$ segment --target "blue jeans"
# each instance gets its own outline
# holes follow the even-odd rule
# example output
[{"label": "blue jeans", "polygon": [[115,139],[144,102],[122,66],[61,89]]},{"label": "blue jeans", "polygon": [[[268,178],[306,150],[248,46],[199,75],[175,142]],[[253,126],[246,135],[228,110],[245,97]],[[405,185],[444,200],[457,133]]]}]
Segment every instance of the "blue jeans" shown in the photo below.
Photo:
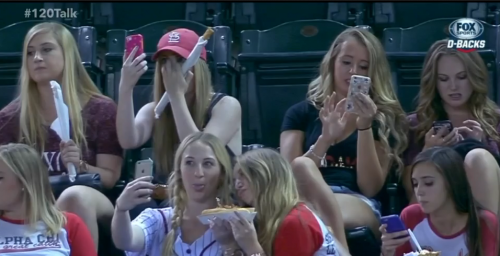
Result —
[{"label": "blue jeans", "polygon": [[376,217],[379,222],[380,222],[381,214],[381,206],[380,202],[374,199],[367,198],[367,197],[357,192],[355,192],[344,186],[330,186],[332,190],[334,193],[343,194],[348,194],[357,197],[369,205]]}]

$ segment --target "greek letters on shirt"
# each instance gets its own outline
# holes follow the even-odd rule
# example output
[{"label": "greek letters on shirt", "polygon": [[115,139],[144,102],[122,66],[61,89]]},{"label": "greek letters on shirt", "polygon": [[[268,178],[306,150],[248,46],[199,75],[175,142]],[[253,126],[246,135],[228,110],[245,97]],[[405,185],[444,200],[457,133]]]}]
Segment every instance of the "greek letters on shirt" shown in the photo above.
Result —
[{"label": "greek letters on shirt", "polygon": [[61,245],[59,235],[52,236],[48,236],[41,234],[30,236],[12,236],[0,237],[0,253],[5,253],[19,251],[17,252],[26,251],[30,251],[42,249],[48,249],[61,248]]},{"label": "greek letters on shirt", "polygon": [[60,152],[44,152],[42,156],[43,159],[46,164],[47,164],[49,173],[50,172],[61,172],[63,171],[62,167],[61,154]]}]

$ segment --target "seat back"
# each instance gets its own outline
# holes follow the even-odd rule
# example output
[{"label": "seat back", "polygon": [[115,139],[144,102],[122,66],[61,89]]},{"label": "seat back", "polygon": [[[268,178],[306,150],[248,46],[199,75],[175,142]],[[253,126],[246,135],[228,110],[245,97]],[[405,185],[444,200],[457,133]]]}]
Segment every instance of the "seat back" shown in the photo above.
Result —
[{"label": "seat back", "polygon": [[[0,29],[0,108],[2,108],[10,102],[16,94],[19,74],[22,64],[22,55],[24,39],[28,31],[35,25],[43,21],[41,20],[30,20],[13,24],[9,26]],[[95,82],[100,80],[99,74],[92,73],[99,70],[96,66],[97,61],[96,50],[96,32],[94,28],[86,26],[78,27],[72,27],[64,25],[74,36],[79,50],[82,61]]]},{"label": "seat back", "polygon": [[260,30],[269,29],[284,23],[296,20],[327,19],[350,25],[363,25],[366,20],[366,3],[361,3],[315,2],[259,2],[251,3],[235,2],[233,5],[233,17],[237,32],[241,30],[256,29]]},{"label": "seat back", "polygon": [[[414,100],[420,89],[420,79],[423,62],[426,54],[430,47],[435,41],[447,38],[449,24],[455,20],[454,18],[443,18],[425,22],[411,28],[388,28],[384,30],[383,41],[387,56],[391,66],[393,81],[400,102],[406,112],[410,112],[414,110]],[[483,22],[485,30],[482,37],[486,40],[486,45],[485,49],[479,51],[487,66],[490,77],[489,92],[491,98],[496,101],[499,98],[497,84],[498,67],[497,63],[497,54],[500,49],[498,43],[499,29],[498,25],[494,26]]]},{"label": "seat back", "polygon": [[[151,62],[151,58],[157,49],[157,43],[163,35],[172,30],[178,28],[186,28],[194,31],[201,36],[206,31],[207,26],[195,22],[183,20],[168,20],[155,22],[133,30],[114,29],[107,32],[107,45],[108,53],[106,54],[107,74],[107,88],[109,96],[117,100],[118,89],[125,45],[125,40],[126,36],[134,34],[142,34],[144,39],[144,50],[147,56],[149,70],[141,78],[135,88],[134,93],[136,111],[145,104],[152,100],[152,86],[155,67],[155,62]],[[215,31],[206,46],[208,63],[211,70],[213,81],[215,91],[231,94],[234,87],[234,74],[225,72],[226,68],[231,62],[231,31],[229,27],[224,26],[212,27]]]},{"label": "seat back", "polygon": [[[109,17],[107,21],[109,28],[120,28],[130,30],[150,24],[156,21],[165,20],[188,20],[211,26],[217,26],[223,23],[219,17],[222,13],[227,12],[229,8],[228,4],[220,2],[215,3],[207,2],[192,3],[184,2],[138,2],[134,3],[130,2],[113,2],[110,6],[106,3],[95,3],[99,5],[103,4],[99,9],[105,8],[107,10],[102,10],[103,16]],[[145,10],[147,14],[143,15],[139,10]]]},{"label": "seat back", "polygon": [[284,114],[289,107],[298,102],[305,99],[308,85],[318,74],[318,67],[323,57],[338,34],[339,34],[349,26],[330,20],[303,20],[286,23],[272,29],[262,31],[256,30],[242,31],[241,36],[241,47],[242,51],[238,58],[240,66],[240,92],[239,97],[243,113],[243,144],[259,143],[271,147],[278,147],[280,130]]}]

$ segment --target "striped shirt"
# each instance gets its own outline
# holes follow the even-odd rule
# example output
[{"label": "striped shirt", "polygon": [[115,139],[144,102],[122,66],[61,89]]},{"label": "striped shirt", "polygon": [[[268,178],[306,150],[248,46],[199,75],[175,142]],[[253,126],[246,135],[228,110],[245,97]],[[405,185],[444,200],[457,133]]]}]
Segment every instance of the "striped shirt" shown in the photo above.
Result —
[{"label": "striped shirt", "polygon": [[[171,228],[171,222],[173,214],[173,210],[170,206],[169,208],[153,209],[149,208],[143,211],[137,218],[132,221],[132,225],[140,226],[144,232],[145,238],[145,245],[143,250],[139,252],[126,252],[126,256],[162,256],[163,242],[166,235]],[[176,233],[176,239],[174,245],[175,253],[179,256],[220,256],[223,252],[219,249],[219,245],[216,241],[210,228],[204,234],[191,244],[184,243],[181,238],[181,231],[179,227]]]}]

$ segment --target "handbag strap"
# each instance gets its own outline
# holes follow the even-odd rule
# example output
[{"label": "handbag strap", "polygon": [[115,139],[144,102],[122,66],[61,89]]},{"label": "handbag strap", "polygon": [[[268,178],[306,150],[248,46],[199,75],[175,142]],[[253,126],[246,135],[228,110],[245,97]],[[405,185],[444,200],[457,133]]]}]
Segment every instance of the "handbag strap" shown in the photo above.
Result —
[{"label": "handbag strap", "polygon": [[163,220],[165,232],[165,234],[168,234],[168,224],[165,216],[163,212],[164,211],[158,210],[161,215],[161,216]]}]

